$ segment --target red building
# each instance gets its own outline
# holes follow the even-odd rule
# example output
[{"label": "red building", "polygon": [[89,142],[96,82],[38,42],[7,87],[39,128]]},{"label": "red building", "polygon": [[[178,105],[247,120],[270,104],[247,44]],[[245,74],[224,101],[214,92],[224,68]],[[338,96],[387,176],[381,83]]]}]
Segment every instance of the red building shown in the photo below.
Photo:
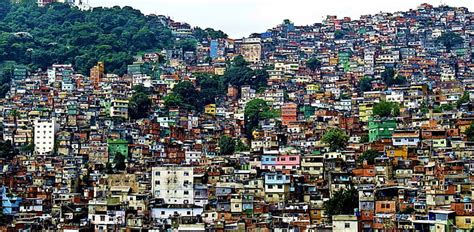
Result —
[{"label": "red building", "polygon": [[293,122],[297,122],[297,112],[298,108],[297,104],[293,103],[286,103],[282,106],[281,111],[281,116],[282,124],[284,125],[288,125]]}]

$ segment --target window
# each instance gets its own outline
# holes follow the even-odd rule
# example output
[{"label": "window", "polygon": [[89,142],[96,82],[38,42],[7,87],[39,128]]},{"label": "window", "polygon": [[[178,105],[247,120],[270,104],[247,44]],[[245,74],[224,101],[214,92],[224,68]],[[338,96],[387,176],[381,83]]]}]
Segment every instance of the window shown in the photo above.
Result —
[{"label": "window", "polygon": [[471,218],[465,218],[465,223],[467,224],[471,224]]},{"label": "window", "polygon": [[105,216],[100,216],[100,221],[105,221]]},{"label": "window", "polygon": [[189,193],[189,191],[184,191],[184,195],[188,195]]},{"label": "window", "polygon": [[155,173],[156,176],[160,176],[160,173],[162,173],[158,171],[156,172]]},{"label": "window", "polygon": [[155,183],[155,185],[160,185],[160,181],[158,180],[156,180]]},{"label": "window", "polygon": [[465,210],[470,210],[468,211],[472,210],[472,204],[465,204],[464,206]]},{"label": "window", "polygon": [[184,172],[184,176],[189,176],[189,172]]},{"label": "window", "polygon": [[283,185],[278,185],[278,189],[283,189]]},{"label": "window", "polygon": [[239,204],[235,204],[235,206],[234,204],[235,208],[239,208]]},{"label": "window", "polygon": [[345,228],[350,228],[350,223],[345,223],[344,227],[345,225]]}]

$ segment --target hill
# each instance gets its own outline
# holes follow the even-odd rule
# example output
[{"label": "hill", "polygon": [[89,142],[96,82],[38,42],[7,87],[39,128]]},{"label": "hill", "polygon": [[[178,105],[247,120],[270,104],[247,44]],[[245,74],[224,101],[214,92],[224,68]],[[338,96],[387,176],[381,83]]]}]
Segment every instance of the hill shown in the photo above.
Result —
[{"label": "hill", "polygon": [[130,7],[95,8],[90,11],[83,11],[65,4],[56,3],[43,7],[38,7],[34,2],[26,2],[19,4],[12,4],[7,1],[0,1],[0,61],[13,61],[20,64],[28,64],[32,69],[45,68],[54,63],[69,63],[74,65],[79,72],[88,74],[90,68],[99,60],[107,63],[107,72],[122,74],[126,72],[126,65],[133,61],[133,56],[140,52],[165,48],[173,45],[175,41],[171,32],[162,22],[158,16],[147,16]]}]

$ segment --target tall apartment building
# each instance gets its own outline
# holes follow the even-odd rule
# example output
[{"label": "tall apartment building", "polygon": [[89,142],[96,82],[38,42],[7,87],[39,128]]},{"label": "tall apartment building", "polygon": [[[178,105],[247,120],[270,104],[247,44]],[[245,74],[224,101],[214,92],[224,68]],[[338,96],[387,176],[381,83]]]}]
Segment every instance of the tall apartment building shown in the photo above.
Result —
[{"label": "tall apartment building", "polygon": [[152,193],[154,197],[159,199],[163,199],[164,203],[169,204],[194,204],[194,181],[193,168],[191,167],[166,166],[164,167],[152,167]]},{"label": "tall apartment building", "polygon": [[240,46],[240,53],[244,58],[247,62],[253,63],[257,63],[261,61],[262,53],[262,46],[260,38],[248,38],[243,40],[241,45]]},{"label": "tall apartment building", "polygon": [[55,138],[56,133],[59,129],[59,125],[54,118],[50,119],[44,120],[39,119],[35,120],[34,125],[34,137],[35,153],[42,155],[50,153],[54,150]]},{"label": "tall apartment building", "polygon": [[101,81],[104,78],[105,74],[105,64],[102,62],[98,62],[96,66],[95,66],[90,69],[90,79],[92,84],[96,89],[98,88]]}]

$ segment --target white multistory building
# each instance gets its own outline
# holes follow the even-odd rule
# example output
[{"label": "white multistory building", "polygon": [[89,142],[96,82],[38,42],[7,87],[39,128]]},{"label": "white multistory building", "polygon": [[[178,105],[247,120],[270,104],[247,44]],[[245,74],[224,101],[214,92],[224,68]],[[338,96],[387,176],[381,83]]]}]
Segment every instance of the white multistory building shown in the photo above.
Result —
[{"label": "white multistory building", "polygon": [[42,155],[50,153],[54,150],[55,138],[56,133],[59,129],[59,124],[55,121],[57,120],[53,118],[45,120],[43,119],[38,119],[34,121],[34,141],[35,153]]},{"label": "white multistory building", "polygon": [[158,199],[163,199],[165,204],[194,204],[194,181],[193,168],[191,167],[166,166],[164,167],[152,167],[152,192],[154,197]]}]

